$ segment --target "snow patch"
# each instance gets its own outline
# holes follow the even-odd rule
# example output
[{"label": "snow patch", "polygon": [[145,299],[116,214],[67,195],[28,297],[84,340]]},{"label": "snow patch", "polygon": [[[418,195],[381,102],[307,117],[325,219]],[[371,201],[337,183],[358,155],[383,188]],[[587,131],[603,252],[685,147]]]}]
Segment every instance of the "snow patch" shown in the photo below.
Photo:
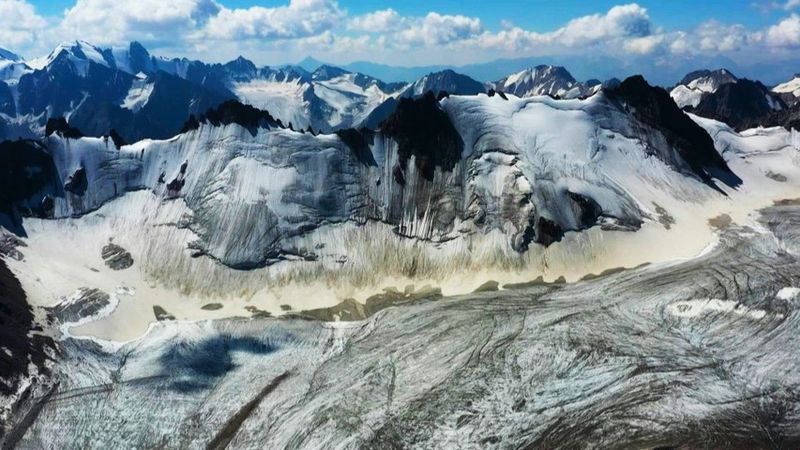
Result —
[{"label": "snow patch", "polygon": [[749,308],[741,305],[737,301],[714,299],[697,299],[693,300],[681,301],[672,303],[667,306],[667,311],[674,316],[685,318],[695,318],[710,313],[733,314],[755,320],[763,319],[767,314],[765,310]]}]

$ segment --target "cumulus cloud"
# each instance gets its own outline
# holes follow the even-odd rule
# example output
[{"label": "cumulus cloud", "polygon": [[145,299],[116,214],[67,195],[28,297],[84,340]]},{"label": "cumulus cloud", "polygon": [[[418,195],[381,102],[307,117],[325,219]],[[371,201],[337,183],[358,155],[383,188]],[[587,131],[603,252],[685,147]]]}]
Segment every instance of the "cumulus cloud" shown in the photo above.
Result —
[{"label": "cumulus cloud", "polygon": [[571,20],[568,24],[546,37],[568,46],[591,45],[612,38],[621,38],[626,37],[639,38],[651,35],[651,22],[646,9],[635,3],[613,7],[605,14],[596,14]]},{"label": "cumulus cloud", "polygon": [[467,39],[476,36],[482,32],[483,28],[480,19],[459,15],[442,15],[432,11],[423,18],[409,21],[409,26],[398,32],[397,39],[402,43],[408,45],[414,45],[437,46]]},{"label": "cumulus cloud", "polygon": [[748,31],[744,26],[736,24],[732,25],[723,24],[715,20],[711,20],[703,23],[694,29],[687,32],[676,32],[671,35],[670,51],[676,54],[695,54],[739,51],[760,41],[760,33]]},{"label": "cumulus cloud", "polygon": [[565,25],[551,32],[541,33],[527,30],[507,24],[498,32],[485,32],[475,39],[475,44],[481,47],[509,51],[535,50],[540,52],[549,51],[578,50],[591,46],[604,45],[610,48],[623,48],[635,53],[644,53],[652,51],[661,44],[663,37],[653,35],[652,31],[653,27],[646,9],[636,4],[628,4],[614,7],[604,14],[595,14],[572,19]]},{"label": "cumulus cloud", "polygon": [[[279,56],[284,60],[322,52],[351,60],[355,58],[381,59],[385,63],[401,54],[410,63],[461,63],[502,56],[565,55],[587,53],[619,57],[648,55],[667,62],[674,55],[698,56],[721,54],[768,58],[772,55],[786,55],[800,47],[800,15],[791,12],[773,25],[759,29],[709,20],[692,29],[665,31],[652,21],[646,8],[634,3],[618,5],[605,11],[570,19],[553,31],[541,32],[516,26],[506,18],[496,30],[484,24],[479,17],[431,12],[422,16],[404,16],[391,7],[351,17],[335,0],[278,0],[278,5],[267,7],[229,8],[215,0],[78,0],[61,15],[43,19],[27,0],[0,0],[0,43],[15,51],[33,48],[48,50],[59,40],[82,39],[100,45],[115,45],[138,39],[157,52],[218,59],[240,54]],[[767,5],[773,11],[792,11],[800,6],[800,0],[775,0]]]},{"label": "cumulus cloud", "polygon": [[768,28],[765,34],[765,40],[767,44],[775,47],[794,48],[800,47],[800,15],[794,14],[782,20],[778,23]]},{"label": "cumulus cloud", "polygon": [[661,47],[665,39],[665,35],[651,35],[649,36],[635,38],[628,40],[623,44],[625,50],[630,53],[643,55],[652,53]]},{"label": "cumulus cloud", "polygon": [[202,36],[214,39],[244,39],[248,38],[271,39],[290,39],[307,37],[321,34],[332,28],[345,16],[335,1],[327,0],[291,0],[287,6],[268,8],[257,6],[244,9],[233,9],[221,8],[218,13],[210,18],[201,32]]},{"label": "cumulus cloud", "polygon": [[47,21],[36,13],[34,7],[24,0],[0,0],[0,41],[3,46],[7,46],[13,49],[31,44],[36,38],[37,33],[44,29],[47,25]]},{"label": "cumulus cloud", "polygon": [[359,16],[353,17],[349,22],[347,27],[351,30],[360,31],[372,33],[392,31],[396,31],[404,27],[407,21],[397,11],[390,9],[381,10]]},{"label": "cumulus cloud", "polygon": [[77,0],[74,7],[67,9],[57,31],[65,39],[82,39],[99,44],[116,44],[131,40],[154,41],[164,40],[168,36],[173,39],[181,39],[186,34],[192,32],[220,11],[220,6],[212,0],[175,0],[171,1],[155,0],[122,1],[116,0]]}]

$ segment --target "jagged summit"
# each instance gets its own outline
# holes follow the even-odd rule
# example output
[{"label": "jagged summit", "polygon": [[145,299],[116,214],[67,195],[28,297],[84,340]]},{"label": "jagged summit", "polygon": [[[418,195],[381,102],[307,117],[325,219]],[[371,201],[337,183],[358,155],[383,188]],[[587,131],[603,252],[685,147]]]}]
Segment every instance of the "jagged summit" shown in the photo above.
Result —
[{"label": "jagged summit", "polygon": [[765,124],[765,118],[777,111],[785,110],[787,106],[781,99],[779,95],[771,91],[760,82],[746,79],[740,79],[734,82],[723,84],[716,91],[705,94],[695,108],[688,108],[693,113],[701,116],[714,119],[726,123],[737,130],[743,130]]},{"label": "jagged summit", "polygon": [[424,95],[428,92],[432,92],[437,95],[440,92],[463,95],[473,95],[485,92],[486,88],[483,84],[465,75],[460,74],[451,69],[447,69],[442,71],[430,73],[411,84],[400,93],[399,97],[415,97]]},{"label": "jagged summit", "polygon": [[670,95],[679,107],[683,108],[690,107],[696,107],[705,95],[716,92],[721,86],[735,82],[739,79],[727,69],[722,68],[714,70],[699,70],[688,73],[670,93]]}]

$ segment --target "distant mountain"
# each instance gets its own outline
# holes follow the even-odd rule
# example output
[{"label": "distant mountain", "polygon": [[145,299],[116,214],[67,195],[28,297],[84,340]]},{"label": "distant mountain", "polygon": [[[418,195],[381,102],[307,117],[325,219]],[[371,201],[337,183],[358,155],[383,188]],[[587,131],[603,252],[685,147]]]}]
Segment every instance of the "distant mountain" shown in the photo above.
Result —
[{"label": "distant mountain", "polygon": [[413,99],[422,97],[429,93],[435,96],[451,94],[462,95],[473,95],[486,92],[486,86],[482,83],[452,70],[448,69],[438,72],[433,72],[425,75],[412,83],[374,108],[358,126],[375,129],[386,119],[395,112],[400,103],[398,99]]},{"label": "distant mountain", "polygon": [[587,95],[597,91],[600,87],[600,82],[596,80],[585,83],[578,83],[565,68],[558,66],[540,65],[508,76],[496,82],[489,84],[496,90],[522,97],[527,97],[539,95],[548,95],[563,98],[575,98]]},{"label": "distant mountain", "polygon": [[768,119],[775,113],[787,109],[786,105],[777,94],[771,91],[760,82],[746,79],[740,79],[734,82],[722,84],[713,92],[704,95],[696,107],[687,107],[688,111],[703,117],[714,119],[726,123],[737,130],[741,130],[767,124],[775,121]]},{"label": "distant mountain", "polygon": [[737,82],[737,78],[728,69],[718,69],[713,71],[707,70],[701,70],[690,72],[671,90],[670,95],[679,107],[696,107],[700,102],[704,95],[716,92],[719,87],[725,84]]},{"label": "distant mountain", "polygon": [[48,119],[63,117],[74,127],[89,135],[100,136],[110,135],[113,130],[129,143],[146,137],[165,138],[176,134],[189,115],[199,113],[235,96],[223,86],[215,84],[206,76],[202,84],[188,80],[188,71],[168,70],[180,67],[188,68],[202,63],[187,63],[181,66],[175,62],[152,57],[140,44],[132,43],[127,49],[102,49],[83,41],[74,41],[61,43],[47,56],[28,61],[14,73],[5,72],[0,89],[0,137],[8,138],[42,136]]},{"label": "distant mountain", "polygon": [[401,97],[418,97],[430,92],[437,94],[440,92],[445,92],[450,94],[469,95],[473,95],[487,91],[485,85],[465,75],[460,74],[452,70],[448,69],[438,72],[430,73],[417,80],[404,89],[400,94]]},{"label": "distant mountain", "polygon": [[795,75],[791,80],[779,84],[772,88],[772,92],[777,93],[784,101],[788,105],[792,106],[800,102],[800,73]]}]

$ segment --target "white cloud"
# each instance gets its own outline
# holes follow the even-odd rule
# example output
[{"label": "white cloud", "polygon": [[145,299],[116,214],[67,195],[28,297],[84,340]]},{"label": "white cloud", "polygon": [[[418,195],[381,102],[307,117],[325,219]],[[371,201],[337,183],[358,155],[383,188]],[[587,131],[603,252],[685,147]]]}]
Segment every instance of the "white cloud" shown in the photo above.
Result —
[{"label": "white cloud", "polygon": [[331,0],[291,0],[287,6],[268,8],[256,6],[245,9],[232,9],[222,8],[217,15],[210,18],[201,32],[201,36],[213,39],[220,39],[224,40],[253,38],[270,40],[281,39],[293,39],[318,35],[333,28],[344,16],[344,12],[340,10],[336,2]]},{"label": "white cloud", "polygon": [[591,45],[612,38],[622,38],[626,37],[639,38],[651,35],[651,23],[646,9],[635,3],[612,7],[605,15],[597,14],[571,20],[565,26],[550,34],[549,38],[560,43],[570,46]]},{"label": "white cloud", "polygon": [[652,35],[643,37],[630,39],[624,43],[624,48],[627,52],[635,54],[650,54],[657,50],[664,43],[665,37],[664,35]]},{"label": "white cloud", "polygon": [[787,0],[785,4],[783,5],[783,9],[787,10],[787,11],[795,9],[799,7],[800,7],[800,0]]},{"label": "white cloud", "polygon": [[218,13],[221,7],[212,0],[142,0],[130,1],[108,0],[77,0],[76,5],[67,10],[57,31],[62,39],[82,39],[98,44],[117,44],[132,40],[150,41],[181,40],[186,34],[194,31],[210,17]]},{"label": "white cloud", "polygon": [[768,45],[776,47],[796,48],[800,46],[800,15],[794,14],[782,20],[777,24],[770,27],[766,30],[765,36],[765,40]]},{"label": "white cloud", "polygon": [[44,29],[47,25],[47,21],[42,17],[37,14],[33,6],[24,0],[0,0],[0,42],[4,46],[8,46],[10,50],[16,50],[34,43],[38,33]]},{"label": "white cloud", "polygon": [[352,30],[372,33],[392,31],[395,31],[403,27],[406,23],[406,19],[400,16],[398,12],[391,8],[389,9],[381,10],[359,16],[352,18],[348,24],[348,28]]},{"label": "white cloud", "polygon": [[748,31],[744,26],[736,24],[732,25],[723,24],[715,20],[710,20],[687,32],[677,32],[672,34],[670,48],[673,54],[709,54],[723,52],[735,52],[756,44],[761,40],[760,33]]},{"label": "white cloud", "polygon": [[440,46],[474,37],[481,33],[483,29],[480,19],[459,15],[442,15],[431,11],[423,18],[409,21],[409,26],[398,33],[397,38],[400,43],[412,46]]}]

